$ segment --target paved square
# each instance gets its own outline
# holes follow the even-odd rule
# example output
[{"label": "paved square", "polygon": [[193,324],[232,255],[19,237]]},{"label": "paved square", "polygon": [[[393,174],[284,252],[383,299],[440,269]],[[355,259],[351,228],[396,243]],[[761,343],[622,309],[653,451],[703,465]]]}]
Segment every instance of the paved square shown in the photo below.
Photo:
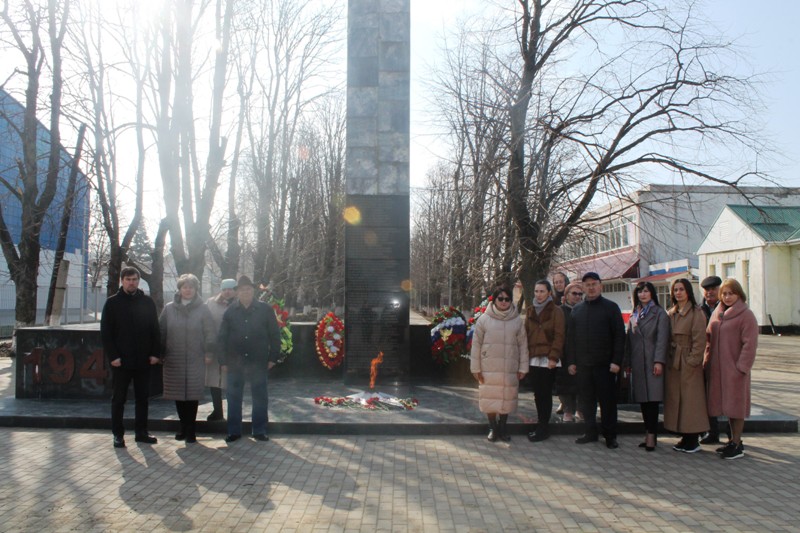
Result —
[{"label": "paved square", "polygon": [[637,447],[639,437],[622,436],[620,450],[611,451],[600,445],[577,446],[566,435],[535,445],[517,437],[509,444],[492,444],[478,437],[408,438],[372,437],[278,437],[265,444],[246,439],[227,447],[220,437],[202,437],[195,446],[176,442],[161,432],[158,446],[136,445],[130,437],[127,450],[115,450],[106,431],[0,429],[0,522],[4,531],[292,531],[478,532],[547,530],[560,531],[798,531],[800,511],[797,488],[800,475],[800,439],[795,435],[745,435],[747,457],[734,461],[721,461],[710,448],[692,456],[671,451],[672,438],[663,438],[656,452],[647,453]]}]

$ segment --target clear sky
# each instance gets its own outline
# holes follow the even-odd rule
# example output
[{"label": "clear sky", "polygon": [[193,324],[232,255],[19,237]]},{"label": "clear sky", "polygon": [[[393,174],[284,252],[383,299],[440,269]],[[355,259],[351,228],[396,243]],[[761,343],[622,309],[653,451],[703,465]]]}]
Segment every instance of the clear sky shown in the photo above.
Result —
[{"label": "clear sky", "polygon": [[[782,158],[771,166],[777,181],[783,185],[800,187],[800,106],[796,101],[796,96],[800,91],[800,40],[798,36],[800,19],[800,0],[707,0],[699,3],[702,16],[727,36],[734,40],[750,66],[742,65],[743,73],[756,72],[769,74],[761,87],[761,94],[766,104],[765,131]],[[464,17],[480,16],[485,9],[485,0],[411,0],[412,53],[411,122],[411,186],[423,186],[425,173],[443,149],[436,143],[425,117],[430,114],[422,81],[430,65],[435,62],[441,46],[441,36],[447,28],[452,28]]]}]

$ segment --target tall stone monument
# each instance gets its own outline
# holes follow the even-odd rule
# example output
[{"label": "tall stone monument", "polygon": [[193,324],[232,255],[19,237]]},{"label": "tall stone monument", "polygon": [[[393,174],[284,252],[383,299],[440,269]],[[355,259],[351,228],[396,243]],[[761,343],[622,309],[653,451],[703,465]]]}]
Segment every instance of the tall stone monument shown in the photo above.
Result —
[{"label": "tall stone monument", "polygon": [[345,228],[345,380],[354,384],[368,380],[371,361],[381,352],[385,355],[380,369],[381,381],[404,381],[409,372],[410,232],[409,179],[410,0],[348,0],[347,144]]}]

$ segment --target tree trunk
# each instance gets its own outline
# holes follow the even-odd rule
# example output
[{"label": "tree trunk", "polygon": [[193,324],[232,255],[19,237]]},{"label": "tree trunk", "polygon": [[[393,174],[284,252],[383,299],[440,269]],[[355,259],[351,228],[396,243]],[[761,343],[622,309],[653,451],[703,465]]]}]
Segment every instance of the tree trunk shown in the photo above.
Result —
[{"label": "tree trunk", "polygon": [[74,201],[77,178],[79,170],[79,165],[86,128],[86,124],[82,124],[79,128],[77,145],[74,157],[72,161],[64,205],[57,245],[55,251],[55,255],[45,312],[45,324],[49,324],[51,315],[52,315],[58,276],[66,245],[67,235],[69,228]]}]

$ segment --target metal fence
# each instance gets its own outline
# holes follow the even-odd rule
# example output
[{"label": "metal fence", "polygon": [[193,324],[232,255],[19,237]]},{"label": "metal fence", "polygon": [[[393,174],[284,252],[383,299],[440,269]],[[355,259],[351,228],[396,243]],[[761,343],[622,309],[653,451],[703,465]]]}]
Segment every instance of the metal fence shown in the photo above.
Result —
[{"label": "metal fence", "polygon": [[[60,325],[98,322],[105,299],[105,287],[89,288],[84,292],[81,288],[67,287],[64,296],[64,305]],[[0,337],[11,337],[15,324],[15,313],[16,299],[14,286],[10,284],[0,285]],[[40,287],[37,296],[37,308],[36,325],[44,325],[45,310],[47,298],[47,287]]]}]

